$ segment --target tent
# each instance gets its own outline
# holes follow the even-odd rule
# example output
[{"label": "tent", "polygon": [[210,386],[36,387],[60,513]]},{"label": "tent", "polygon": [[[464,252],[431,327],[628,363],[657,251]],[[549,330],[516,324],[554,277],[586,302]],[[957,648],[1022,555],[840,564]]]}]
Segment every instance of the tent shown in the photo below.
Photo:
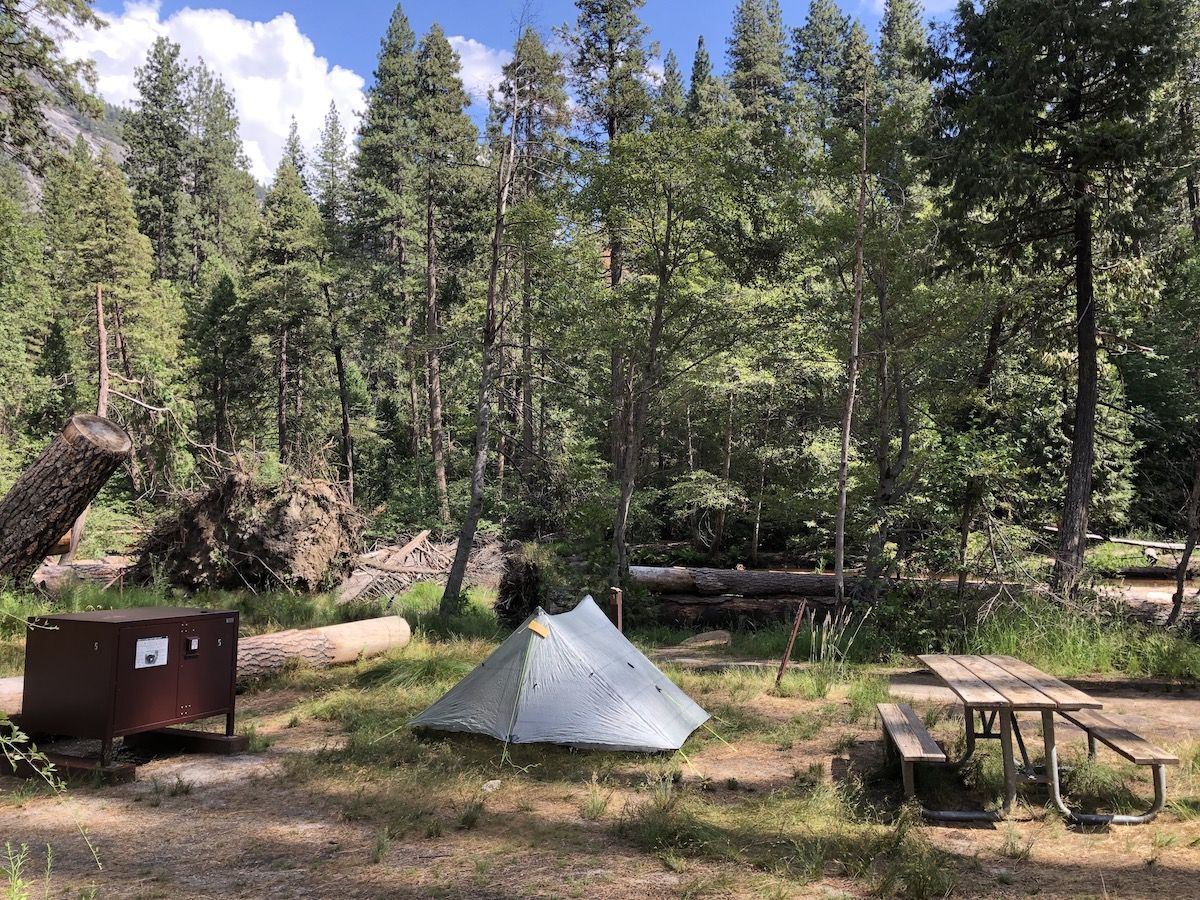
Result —
[{"label": "tent", "polygon": [[512,743],[557,743],[585,749],[649,751],[676,750],[709,715],[687,696],[624,637],[588,595],[574,610],[553,616],[538,608],[532,616],[462,681],[410,723],[414,727],[485,734]]}]

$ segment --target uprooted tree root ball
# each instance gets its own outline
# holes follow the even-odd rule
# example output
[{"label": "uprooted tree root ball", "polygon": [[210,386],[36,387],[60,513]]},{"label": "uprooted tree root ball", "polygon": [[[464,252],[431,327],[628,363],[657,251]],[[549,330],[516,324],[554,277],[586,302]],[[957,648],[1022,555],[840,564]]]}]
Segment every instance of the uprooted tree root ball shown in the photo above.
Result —
[{"label": "uprooted tree root ball", "polygon": [[338,581],[361,544],[361,520],[340,486],[320,480],[286,478],[280,482],[268,482],[244,471],[230,472],[206,489],[182,495],[176,512],[156,525],[144,541],[132,573],[135,580],[161,579],[183,589],[262,589],[283,586],[305,592],[327,588]]}]

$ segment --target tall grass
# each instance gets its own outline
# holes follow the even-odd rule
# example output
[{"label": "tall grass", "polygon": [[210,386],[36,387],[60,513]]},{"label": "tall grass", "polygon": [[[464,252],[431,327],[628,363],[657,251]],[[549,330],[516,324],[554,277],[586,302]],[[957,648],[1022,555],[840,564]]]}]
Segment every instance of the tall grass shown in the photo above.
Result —
[{"label": "tall grass", "polygon": [[1126,621],[1111,616],[1095,615],[1065,609],[1043,598],[1028,597],[1021,603],[1005,604],[983,621],[968,628],[962,637],[963,651],[970,653],[1016,656],[1038,667],[1059,675],[1102,673],[1121,673],[1133,676],[1156,676],[1193,679],[1200,678],[1200,647],[1180,633]]}]

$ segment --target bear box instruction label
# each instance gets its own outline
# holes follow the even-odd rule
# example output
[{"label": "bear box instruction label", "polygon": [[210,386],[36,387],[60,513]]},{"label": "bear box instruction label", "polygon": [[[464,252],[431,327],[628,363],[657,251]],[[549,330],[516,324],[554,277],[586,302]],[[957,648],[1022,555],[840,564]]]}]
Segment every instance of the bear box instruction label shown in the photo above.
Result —
[{"label": "bear box instruction label", "polygon": [[136,649],[135,668],[139,669],[162,666],[166,665],[168,660],[168,651],[169,637],[163,636],[159,637],[141,638],[136,641]]}]

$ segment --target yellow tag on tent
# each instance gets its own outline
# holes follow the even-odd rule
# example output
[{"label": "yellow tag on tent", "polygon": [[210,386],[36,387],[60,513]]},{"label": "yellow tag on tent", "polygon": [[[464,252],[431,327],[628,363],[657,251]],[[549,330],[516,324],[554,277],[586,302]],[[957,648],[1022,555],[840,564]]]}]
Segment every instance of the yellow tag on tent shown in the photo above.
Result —
[{"label": "yellow tag on tent", "polygon": [[529,622],[528,628],[536,634],[543,638],[548,637],[549,633],[548,627],[535,620]]}]

